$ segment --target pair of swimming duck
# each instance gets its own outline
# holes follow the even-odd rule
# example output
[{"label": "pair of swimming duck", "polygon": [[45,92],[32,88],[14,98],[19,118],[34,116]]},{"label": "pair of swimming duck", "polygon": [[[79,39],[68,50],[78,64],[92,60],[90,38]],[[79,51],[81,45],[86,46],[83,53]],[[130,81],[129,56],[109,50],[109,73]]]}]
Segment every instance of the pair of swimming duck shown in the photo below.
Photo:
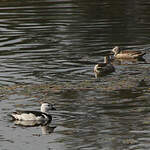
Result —
[{"label": "pair of swimming duck", "polygon": [[[146,53],[143,51],[134,51],[126,50],[122,50],[117,46],[113,48],[112,51],[114,54],[114,58],[121,59],[139,59],[143,57]],[[102,63],[98,63],[100,64],[95,65],[94,69],[95,77],[97,78],[101,76],[103,76],[110,73],[114,72],[115,70],[114,66],[111,63],[110,58],[109,56],[105,56],[104,58],[104,62]]]}]

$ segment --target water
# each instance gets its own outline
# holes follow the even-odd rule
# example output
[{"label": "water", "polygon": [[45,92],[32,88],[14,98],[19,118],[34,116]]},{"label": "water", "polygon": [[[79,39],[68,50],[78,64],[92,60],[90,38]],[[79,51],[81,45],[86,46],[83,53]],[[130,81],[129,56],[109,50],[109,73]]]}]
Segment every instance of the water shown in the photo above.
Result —
[{"label": "water", "polygon": [[[74,150],[80,149],[87,150],[94,150],[98,149],[107,150],[145,150],[150,149],[149,140],[150,142],[150,109],[149,105],[150,91],[149,77],[150,69],[150,43],[149,30],[150,21],[149,14],[150,4],[147,0],[128,1],[92,0],[57,0],[7,1],[0,2],[0,78],[1,92],[1,101],[0,110],[1,114],[0,121],[0,150],[17,150],[35,149]],[[38,110],[40,106],[39,101],[44,100],[56,104],[57,111],[52,111],[53,120],[49,127],[57,126],[49,135],[43,132],[46,127],[22,127],[12,123],[7,115],[16,109],[34,110]],[[111,49],[117,45],[132,50],[145,50],[147,54],[144,57],[146,61],[130,61],[114,62],[116,72],[100,79],[100,81],[95,80],[93,72],[93,68],[96,63],[103,61],[103,57],[110,53]],[[10,86],[5,90],[4,86]]]}]

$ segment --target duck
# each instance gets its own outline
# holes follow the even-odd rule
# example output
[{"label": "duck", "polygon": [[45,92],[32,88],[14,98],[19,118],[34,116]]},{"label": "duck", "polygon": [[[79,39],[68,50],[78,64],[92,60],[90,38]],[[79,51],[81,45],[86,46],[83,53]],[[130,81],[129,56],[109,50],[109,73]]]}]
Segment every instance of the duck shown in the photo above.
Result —
[{"label": "duck", "polygon": [[27,121],[35,121],[39,123],[40,121],[40,123],[43,122],[47,122],[45,123],[51,122],[52,118],[53,117],[49,114],[47,113],[51,110],[56,110],[53,105],[46,102],[45,102],[41,104],[41,111],[36,111],[24,110],[26,111],[22,110],[16,110],[16,111],[11,113],[10,116],[14,119],[12,120]]},{"label": "duck", "polygon": [[113,72],[115,72],[115,67],[111,64],[110,59],[110,57],[109,56],[105,56],[104,58],[104,62],[103,63],[99,63],[95,65],[94,70],[95,78],[97,78],[101,76],[103,76],[109,74]]},{"label": "duck", "polygon": [[143,56],[147,53],[144,51],[140,51],[132,50],[134,51],[126,50],[122,50],[118,47],[120,46],[115,46],[112,50],[113,54],[114,52],[114,57],[120,59],[139,59],[143,57],[141,56]]}]

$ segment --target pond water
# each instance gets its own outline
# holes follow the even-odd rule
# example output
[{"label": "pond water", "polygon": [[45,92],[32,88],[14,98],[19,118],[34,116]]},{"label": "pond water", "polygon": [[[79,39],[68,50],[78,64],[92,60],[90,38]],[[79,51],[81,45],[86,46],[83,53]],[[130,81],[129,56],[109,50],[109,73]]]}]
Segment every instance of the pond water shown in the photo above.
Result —
[{"label": "pond water", "polygon": [[[150,78],[149,80],[150,71],[150,2],[143,0],[131,1],[91,0],[38,0],[14,1],[3,0],[0,4],[0,93],[1,99],[0,111],[1,115],[0,120],[0,150],[24,150],[28,149],[37,150],[43,149],[52,150],[76,150],[80,149],[87,150],[94,150],[98,149],[107,150],[145,150],[150,149]],[[16,109],[34,110],[38,110],[40,106],[39,101],[47,101],[55,104],[57,111],[51,112],[53,119],[50,126],[25,127],[19,126],[10,121],[8,114]],[[145,61],[115,61],[114,65],[117,70],[113,73],[98,80],[94,78],[93,68],[96,63],[102,62],[105,55],[108,55],[114,46],[119,46],[126,49],[135,50],[146,50]]]}]

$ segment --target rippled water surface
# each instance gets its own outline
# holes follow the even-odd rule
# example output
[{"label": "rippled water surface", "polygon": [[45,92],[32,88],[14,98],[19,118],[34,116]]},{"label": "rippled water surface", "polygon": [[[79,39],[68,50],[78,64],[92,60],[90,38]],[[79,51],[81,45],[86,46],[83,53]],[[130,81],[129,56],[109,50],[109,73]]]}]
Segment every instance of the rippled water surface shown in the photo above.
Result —
[{"label": "rippled water surface", "polygon": [[[150,81],[149,77],[150,73],[150,2],[145,0],[130,1],[93,0],[31,0],[21,1],[13,0],[9,1],[0,1],[0,93],[1,100],[0,111],[1,115],[0,120],[0,150],[24,150],[28,149],[37,150],[45,149],[64,150],[76,150],[80,149],[87,150],[94,150],[98,149],[109,150],[145,150],[150,149]],[[39,101],[47,101],[55,104],[57,111],[51,112],[53,119],[52,123],[48,126],[27,127],[19,126],[15,122],[11,122],[8,114],[16,109],[33,110],[38,110],[40,106]],[[146,50],[145,61],[130,60],[126,61],[122,60],[117,60],[113,62],[116,69],[115,72],[98,80],[94,78],[93,68],[96,63],[102,62],[104,56],[110,54],[111,49],[115,46],[119,46],[122,48],[131,50]]]}]

